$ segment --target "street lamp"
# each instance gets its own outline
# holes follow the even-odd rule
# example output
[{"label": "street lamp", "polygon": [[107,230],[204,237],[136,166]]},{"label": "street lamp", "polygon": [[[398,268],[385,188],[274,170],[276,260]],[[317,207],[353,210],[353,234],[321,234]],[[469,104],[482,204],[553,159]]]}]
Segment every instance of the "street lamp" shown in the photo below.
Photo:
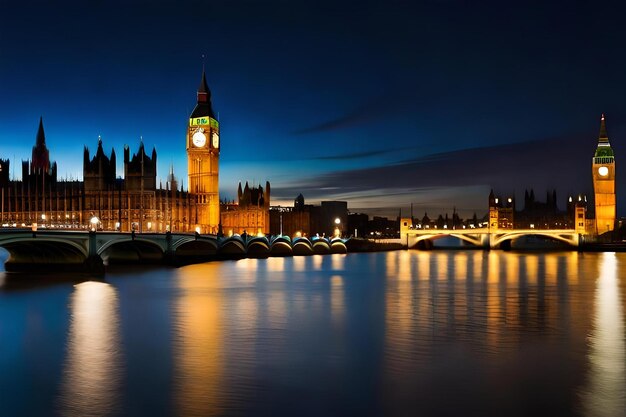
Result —
[{"label": "street lamp", "polygon": [[334,230],[334,237],[336,238],[341,237],[341,233],[340,228],[341,220],[338,216],[337,218],[335,218],[334,222],[336,226]]},{"label": "street lamp", "polygon": [[90,220],[91,226],[91,231],[95,232],[97,228],[97,226],[99,222],[99,220],[97,216],[93,216]]}]

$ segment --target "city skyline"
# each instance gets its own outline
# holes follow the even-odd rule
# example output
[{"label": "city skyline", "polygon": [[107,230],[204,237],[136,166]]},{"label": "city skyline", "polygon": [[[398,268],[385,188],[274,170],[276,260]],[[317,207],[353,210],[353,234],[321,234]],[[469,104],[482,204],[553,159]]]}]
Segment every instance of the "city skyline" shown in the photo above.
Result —
[{"label": "city skyline", "polygon": [[[0,54],[6,64],[0,68],[2,158],[10,158],[15,170],[21,159],[28,159],[35,138],[39,116],[43,116],[50,157],[59,163],[59,177],[82,177],[81,153],[84,145],[94,152],[100,135],[107,153],[128,144],[135,153],[141,136],[148,151],[155,145],[160,157],[157,180],[165,178],[172,163],[177,176],[186,183],[185,124],[193,105],[203,60],[222,132],[220,193],[223,198],[234,198],[238,182],[272,183],[272,203],[290,203],[301,192],[308,201],[347,200],[350,208],[392,214],[413,204],[415,213],[452,211],[454,206],[465,216],[486,211],[486,197],[491,187],[503,194],[534,188],[538,195],[557,188],[560,206],[568,194],[591,193],[590,161],[597,142],[600,114],[606,112],[609,136],[618,161],[625,155],[626,117],[624,73],[626,63],[619,52],[622,38],[612,10],[595,8],[561,8],[557,5],[528,8],[488,4],[472,7],[461,2],[430,2],[415,5],[363,3],[305,5],[274,2],[263,8],[251,2],[205,6],[195,3],[170,8],[157,4],[75,6],[70,14],[43,3],[28,14],[29,26],[20,25],[24,5],[10,5],[1,18]],[[617,167],[618,215],[625,202],[618,189],[625,177]]]}]

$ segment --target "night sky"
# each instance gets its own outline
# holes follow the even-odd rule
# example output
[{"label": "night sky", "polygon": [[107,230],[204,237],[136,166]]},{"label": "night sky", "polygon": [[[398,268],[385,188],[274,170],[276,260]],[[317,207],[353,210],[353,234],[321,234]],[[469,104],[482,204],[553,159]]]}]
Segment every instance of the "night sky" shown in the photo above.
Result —
[{"label": "night sky", "polygon": [[19,160],[28,158],[35,139],[39,117],[43,116],[48,147],[61,177],[82,178],[82,146],[87,145],[93,155],[100,134],[107,154],[115,147],[121,176],[124,143],[137,152],[141,136],[149,152],[155,146],[159,157],[158,177],[164,181],[171,163],[186,185],[185,137],[187,120],[195,104],[203,63],[221,128],[220,189],[222,198],[234,198],[238,181],[272,184],[272,204],[290,204],[300,192],[311,204],[326,199],[348,200],[350,210],[395,216],[401,207],[406,215],[412,202],[415,215],[451,213],[454,206],[464,216],[486,213],[490,187],[503,196],[514,192],[520,201],[527,187],[544,200],[546,191],[556,188],[562,210],[568,193],[591,193],[591,159],[596,146],[601,112],[606,114],[609,137],[617,158],[618,215],[626,215],[626,169],[619,163],[626,160],[626,33],[623,10],[590,2],[360,1],[181,1],[166,3],[152,1],[24,2],[0,0],[0,157],[9,158],[19,176]]}]

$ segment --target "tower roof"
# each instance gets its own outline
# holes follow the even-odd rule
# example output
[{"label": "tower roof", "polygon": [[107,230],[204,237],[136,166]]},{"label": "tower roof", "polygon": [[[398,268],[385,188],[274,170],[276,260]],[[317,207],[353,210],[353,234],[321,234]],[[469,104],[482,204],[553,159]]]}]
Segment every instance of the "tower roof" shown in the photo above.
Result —
[{"label": "tower roof", "polygon": [[603,113],[601,117],[601,122],[599,136],[599,143],[609,143],[606,127],[605,117]]},{"label": "tower roof", "polygon": [[198,93],[207,93],[209,96],[210,98],[210,91],[208,87],[204,70],[203,70],[200,84],[198,89]]},{"label": "tower roof", "polygon": [[40,118],[37,135],[36,138],[36,147],[45,147],[45,135],[43,125],[42,116],[40,116]]},{"label": "tower roof", "polygon": [[192,118],[197,117],[202,117],[207,116],[215,118],[211,102],[211,93],[209,87],[208,87],[204,70],[203,70],[199,87],[197,93],[197,104],[192,113],[190,117]]},{"label": "tower roof", "polygon": [[601,119],[600,131],[599,134],[598,145],[595,153],[595,157],[614,157],[614,153],[610,145],[609,141],[606,127],[606,123],[604,114],[602,114]]}]

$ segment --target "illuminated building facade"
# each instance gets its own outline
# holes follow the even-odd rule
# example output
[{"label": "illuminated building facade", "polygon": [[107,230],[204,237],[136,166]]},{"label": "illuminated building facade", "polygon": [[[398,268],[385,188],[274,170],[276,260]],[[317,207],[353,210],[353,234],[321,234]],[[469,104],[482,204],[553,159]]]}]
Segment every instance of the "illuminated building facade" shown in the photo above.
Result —
[{"label": "illuminated building facade", "polygon": [[238,204],[223,204],[221,217],[218,185],[220,144],[219,127],[212,108],[210,91],[203,72],[197,95],[197,103],[188,121],[186,144],[188,163],[188,190],[179,187],[172,168],[163,187],[162,183],[157,184],[157,149],[147,153],[142,140],[135,154],[125,145],[123,155],[123,177],[117,175],[115,149],[108,155],[104,152],[102,139],[98,138],[97,150],[91,158],[88,147],[83,148],[83,181],[57,180],[57,164],[50,161],[42,120],[40,121],[30,161],[22,161],[22,180],[10,180],[10,160],[0,158],[0,178],[1,224],[5,227],[59,228],[90,229],[92,219],[97,218],[97,229],[106,230],[149,232],[182,232],[219,233],[222,221],[231,233],[269,233],[269,219],[270,186],[239,188]]},{"label": "illuminated building facade", "polygon": [[299,236],[312,237],[316,235],[330,237],[338,234],[342,236],[348,233],[348,211],[347,202],[343,201],[322,201],[320,206],[305,204],[304,198],[301,193],[294,201],[294,207],[286,207],[276,206],[271,208],[270,213],[270,232],[274,235]]},{"label": "illuminated building facade", "polygon": [[154,148],[150,156],[145,153],[144,144],[140,144],[138,152],[132,155],[128,146],[124,147],[124,178],[116,176],[116,155],[114,149],[108,157],[104,152],[100,137],[97,150],[92,159],[87,146],[83,150],[83,181],[57,179],[57,164],[50,160],[41,118],[30,161],[22,161],[22,180],[9,180],[10,160],[0,160],[1,221],[4,227],[61,228],[83,229],[88,227],[92,218],[97,217],[97,227],[104,230],[135,231],[145,232],[184,231],[192,230],[189,221],[194,205],[188,193],[178,189],[172,172],[164,189],[156,185],[156,166],[157,154]]},{"label": "illuminated building facade", "polygon": [[495,196],[495,195],[492,189],[489,196],[489,227],[491,230],[506,229],[510,229],[514,228],[515,212],[515,198],[511,197],[503,198]]},{"label": "illuminated building facade", "polygon": [[598,143],[592,162],[592,170],[594,193],[595,214],[596,224],[596,232],[599,236],[604,233],[613,231],[615,227],[616,211],[615,176],[615,160],[614,153],[610,145],[607,133],[605,119],[604,115],[602,115]]},{"label": "illuminated building facade", "polygon": [[270,234],[270,183],[266,182],[265,189],[261,186],[251,188],[247,182],[242,190],[241,183],[238,186],[238,199],[237,203],[223,203],[221,207],[221,220],[222,232],[227,235],[246,233],[250,235],[266,234]]},{"label": "illuminated building facade", "polygon": [[489,196],[489,226],[490,230],[509,229],[575,229],[581,234],[588,234],[590,227],[586,218],[587,199],[584,195],[568,196],[565,212],[558,208],[556,191],[546,192],[546,202],[536,201],[534,190],[525,190],[524,207],[520,210],[516,210],[515,197],[497,197],[492,189]]},{"label": "illuminated building facade", "polygon": [[220,217],[219,182],[219,159],[220,147],[219,124],[215,116],[211,102],[211,94],[207,84],[205,75],[203,70],[201,81],[197,93],[197,103],[189,119],[186,144],[188,163],[188,177],[189,191],[194,195],[195,207],[192,220],[195,230],[201,233],[218,233]]}]

